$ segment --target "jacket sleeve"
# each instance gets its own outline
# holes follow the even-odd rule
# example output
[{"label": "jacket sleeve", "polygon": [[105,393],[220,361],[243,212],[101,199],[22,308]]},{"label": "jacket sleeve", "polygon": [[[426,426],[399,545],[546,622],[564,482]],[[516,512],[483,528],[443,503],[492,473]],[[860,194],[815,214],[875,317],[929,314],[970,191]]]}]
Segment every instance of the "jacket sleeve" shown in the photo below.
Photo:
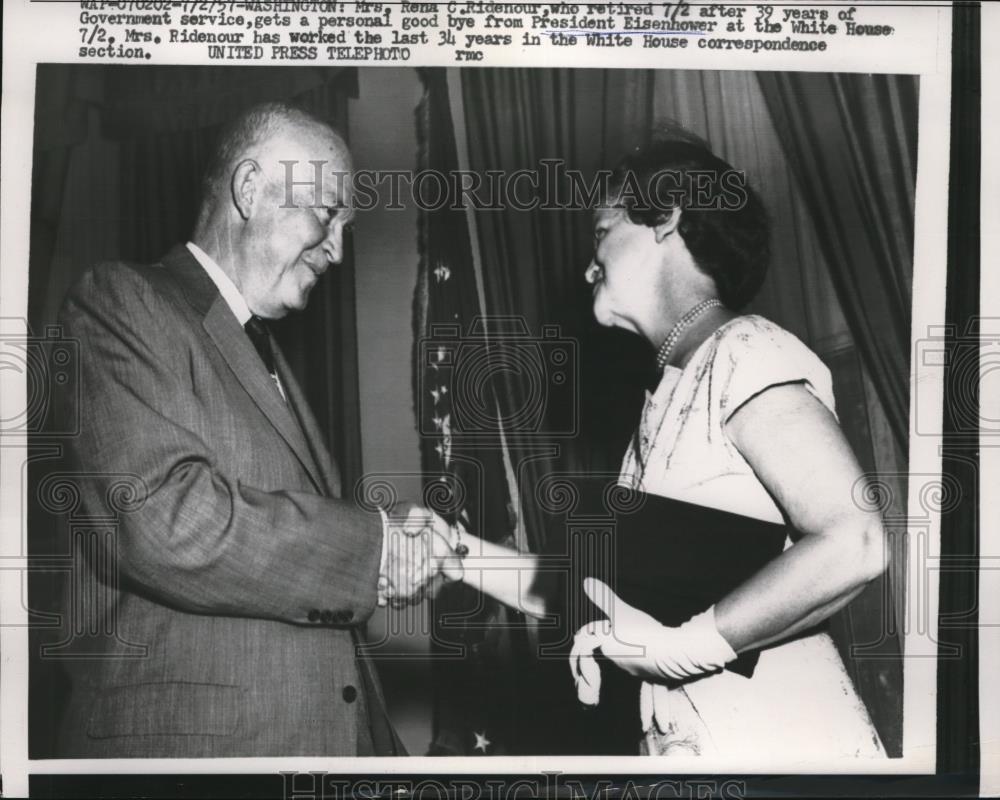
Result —
[{"label": "jacket sleeve", "polygon": [[298,623],[363,623],[374,610],[382,543],[380,515],[361,511],[353,503],[303,491],[267,491],[244,483],[222,469],[194,423],[203,402],[193,391],[189,349],[178,345],[179,313],[133,269],[122,265],[104,265],[85,275],[64,304],[61,320],[65,335],[79,340],[79,382],[66,396],[66,412],[79,418],[80,434],[69,444],[88,514],[107,514],[123,475],[142,488],[132,511],[121,514],[115,546],[119,577],[131,589],[188,612],[278,619]]}]

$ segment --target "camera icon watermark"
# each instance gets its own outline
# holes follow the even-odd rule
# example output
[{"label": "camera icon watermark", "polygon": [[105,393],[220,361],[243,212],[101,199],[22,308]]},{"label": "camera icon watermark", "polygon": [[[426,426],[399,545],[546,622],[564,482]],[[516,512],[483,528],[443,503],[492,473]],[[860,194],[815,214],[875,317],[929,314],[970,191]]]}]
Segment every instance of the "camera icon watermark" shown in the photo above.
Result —
[{"label": "camera icon watermark", "polygon": [[64,336],[61,326],[47,326],[41,336],[33,336],[23,320],[3,319],[0,328],[0,370],[9,378],[13,375],[23,375],[25,382],[25,406],[4,410],[0,415],[0,434],[25,434],[74,435],[80,431],[78,418],[67,418],[53,413],[58,392],[79,391],[79,342]]},{"label": "camera icon watermark", "polygon": [[981,434],[1000,435],[1000,407],[981,404],[981,398],[990,394],[982,388],[1000,383],[1000,317],[973,317],[962,331],[954,325],[929,326],[927,335],[915,341],[914,368],[916,373],[914,405],[914,424],[917,435],[932,435],[940,430],[939,406],[928,394],[938,386],[935,382],[921,379],[927,370],[939,368],[948,370],[943,403],[960,435],[977,436]]},{"label": "camera icon watermark", "polygon": [[510,437],[571,437],[577,434],[579,422],[579,364],[577,341],[560,335],[559,326],[545,325],[538,336],[532,335],[525,320],[519,317],[477,317],[464,334],[458,325],[433,326],[430,336],[418,341],[419,399],[418,415],[421,435],[439,436],[444,428],[453,436],[493,438],[501,434]]}]

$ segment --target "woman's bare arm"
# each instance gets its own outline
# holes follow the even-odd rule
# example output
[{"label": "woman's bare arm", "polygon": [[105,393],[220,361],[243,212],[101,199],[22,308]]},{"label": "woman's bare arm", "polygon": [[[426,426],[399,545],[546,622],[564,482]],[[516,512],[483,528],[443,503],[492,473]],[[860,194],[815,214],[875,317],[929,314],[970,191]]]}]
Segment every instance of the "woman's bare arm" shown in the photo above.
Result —
[{"label": "woman's bare arm", "polygon": [[536,618],[545,617],[549,605],[548,594],[551,590],[546,579],[548,575],[539,568],[540,562],[536,555],[529,553],[521,553],[511,548],[484,540],[463,531],[461,540],[469,549],[469,554],[461,561],[464,572],[464,582],[514,609]]},{"label": "woman's bare arm", "polygon": [[856,483],[863,473],[834,417],[801,383],[773,386],[745,403],[727,422],[726,432],[802,537],[799,541],[715,605],[716,628],[737,652],[758,647],[810,628],[843,607],[885,569],[884,533],[879,515],[861,508],[854,501]]}]

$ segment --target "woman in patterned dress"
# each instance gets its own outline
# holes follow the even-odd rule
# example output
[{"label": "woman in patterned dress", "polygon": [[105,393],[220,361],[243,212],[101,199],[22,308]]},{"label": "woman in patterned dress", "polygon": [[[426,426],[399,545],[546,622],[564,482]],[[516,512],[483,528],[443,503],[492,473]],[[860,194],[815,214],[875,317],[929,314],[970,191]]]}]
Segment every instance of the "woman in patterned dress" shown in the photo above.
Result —
[{"label": "woman in patterned dress", "polygon": [[[588,578],[584,590],[608,616],[611,624],[590,624],[577,633],[570,664],[581,700],[596,703],[601,674],[592,654],[597,647],[617,666],[644,680],[638,701],[644,730],[639,753],[713,755],[759,765],[780,757],[784,764],[840,757],[885,757],[881,742],[822,623],[858,595],[884,568],[884,535],[880,518],[852,502],[862,472],[838,424],[829,371],[815,354],[790,333],[760,316],[738,314],[762,285],[769,254],[767,217],[760,200],[734,169],[695,139],[682,136],[659,141],[625,158],[614,171],[607,200],[594,214],[594,257],[586,273],[598,322],[638,333],[657,350],[662,379],[646,400],[634,439],[623,460],[620,482],[642,491],[788,525],[798,533],[779,556],[705,612],[679,627],[666,627],[615,597],[606,585]],[[531,614],[545,608],[544,599],[524,596],[524,565],[516,585],[497,571],[482,571],[483,590]],[[763,649],[750,679],[721,668],[743,651]]]}]

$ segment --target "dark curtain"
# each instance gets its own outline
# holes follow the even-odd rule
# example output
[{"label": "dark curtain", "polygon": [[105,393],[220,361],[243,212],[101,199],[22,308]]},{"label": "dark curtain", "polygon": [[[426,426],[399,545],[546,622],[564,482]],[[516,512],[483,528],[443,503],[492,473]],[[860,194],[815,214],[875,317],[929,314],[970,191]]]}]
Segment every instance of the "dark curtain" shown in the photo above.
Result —
[{"label": "dark curtain", "polygon": [[[197,213],[201,177],[220,127],[246,105],[270,99],[295,102],[345,132],[348,98],[356,95],[356,70],[348,68],[123,67],[99,65],[39,65],[37,74],[29,281],[29,327],[37,332],[54,323],[63,295],[84,270],[99,260],[118,259],[147,262],[160,258],[174,243],[188,240]],[[276,334],[310,401],[349,488],[361,473],[353,259],[347,240],[344,263],[315,288],[308,310],[281,323]],[[36,560],[55,559],[56,571],[35,573],[29,587],[30,605],[35,612],[52,612],[64,576],[57,567],[68,542],[56,519],[29,493],[30,552]],[[48,754],[64,690],[56,662],[34,659],[31,670],[30,749],[35,758]],[[60,466],[62,420],[50,419],[33,435],[29,479],[32,488]],[[35,654],[41,640],[61,633],[54,629],[33,631]]]},{"label": "dark curtain", "polygon": [[[636,337],[607,335],[592,320],[589,289],[581,277],[591,255],[589,212],[547,208],[523,213],[477,211],[477,239],[470,242],[468,217],[461,207],[421,213],[421,263],[416,312],[416,393],[422,428],[430,411],[421,381],[449,379],[452,392],[434,399],[436,418],[452,412],[449,453],[458,460],[450,466],[441,464],[442,437],[422,436],[424,470],[430,487],[441,473],[465,477],[473,463],[486,492],[471,485],[472,530],[526,550],[559,552],[561,542],[551,540],[534,494],[542,476],[557,468],[566,471],[616,470],[639,408],[650,355]],[[633,114],[635,107],[648,109],[649,73],[634,71],[560,70],[473,70],[458,72],[422,70],[426,91],[418,118],[421,143],[420,169],[450,170],[459,167],[456,136],[469,146],[469,169],[483,176],[489,170],[541,169],[540,159],[560,158],[590,181],[596,169],[648,137],[648,113]],[[434,606],[436,656],[456,642],[466,644],[462,660],[435,659],[435,742],[431,752],[473,754],[578,752],[589,743],[573,720],[578,705],[568,695],[562,659],[537,660],[539,633],[519,615],[476,595],[457,590],[440,594]],[[459,376],[428,362],[419,342],[443,322],[451,325],[466,349]],[[442,616],[464,606],[458,626],[441,627]],[[479,288],[489,316],[473,324],[472,316],[480,314]],[[482,286],[478,288],[472,247],[481,260]],[[555,176],[551,190],[565,192],[567,185]],[[490,745],[476,749],[476,734],[484,734]],[[511,463],[501,461],[501,446],[506,446]]]},{"label": "dark curtain", "polygon": [[981,338],[978,320],[980,305],[981,69],[980,53],[981,25],[979,4],[957,3],[953,8],[951,127],[948,211],[948,233],[945,364],[942,464],[944,486],[955,485],[960,501],[941,508],[941,555],[938,645],[937,716],[937,771],[962,781],[973,796],[979,792],[980,760],[978,599],[980,478],[979,469],[980,421],[988,417],[982,409],[979,388]]},{"label": "dark curtain", "polygon": [[509,369],[497,385],[502,415],[511,417],[534,402],[542,404],[540,423],[507,431],[511,454],[521,486],[520,506],[527,543],[536,553],[546,548],[544,528],[531,491],[552,468],[588,472],[618,469],[642,401],[650,354],[637,336],[600,329],[591,315],[591,288],[582,277],[592,255],[590,210],[557,207],[569,199],[567,183],[541,162],[552,158],[590,182],[598,169],[607,168],[628,151],[649,141],[652,73],[638,70],[579,70],[480,69],[463,71],[461,78],[470,167],[473,171],[502,170],[507,176],[520,169],[537,170],[546,182],[538,188],[544,203],[536,210],[479,211],[476,217],[487,308],[492,315],[519,319],[526,334],[544,342],[547,331],[571,347],[578,369],[569,379],[575,391],[561,393],[544,374],[539,392],[536,375]]},{"label": "dark curtain", "polygon": [[[491,372],[490,355],[481,325],[479,298],[465,211],[450,204],[441,208],[420,210],[418,219],[420,259],[414,303],[414,396],[419,428],[425,501],[451,522],[458,520],[483,539],[511,542],[510,505],[498,431],[486,422],[493,416],[495,397],[487,377]],[[492,755],[512,752],[519,695],[506,623],[513,612],[464,583],[444,587],[431,602],[434,704],[433,739],[428,755]],[[420,70],[425,92],[417,110],[418,171],[432,170],[446,174],[459,168],[445,73],[441,68]]]},{"label": "dark curtain", "polygon": [[918,79],[914,76],[835,74],[784,72],[759,74],[760,85],[807,204],[827,260],[840,303],[866,367],[874,383],[900,450],[907,451],[909,408],[910,305],[912,284],[913,233],[917,140]]},{"label": "dark curtain", "polygon": [[[569,170],[588,182],[631,149],[647,142],[651,131],[652,72],[633,70],[578,70],[481,69],[461,71],[462,134],[468,144],[468,168],[482,175],[493,169],[509,176],[522,169],[538,171],[540,207],[522,212],[510,207],[475,212],[486,307],[497,321],[493,347],[509,366],[493,382],[516,484],[517,536],[520,548],[559,557],[568,554],[567,528],[544,510],[545,477],[553,473],[618,476],[621,458],[638,416],[653,360],[648,347],[636,335],[600,328],[593,319],[591,287],[582,278],[592,254],[590,209],[570,207]],[[533,630],[530,650],[515,659],[524,680],[521,701],[533,709],[532,721],[517,731],[521,750],[528,753],[627,754],[634,752],[635,737],[620,734],[634,705],[634,693],[620,702],[602,703],[601,719],[583,713],[566,678],[563,654],[573,633],[565,615]],[[539,356],[536,368],[528,368],[514,354],[532,347]],[[605,685],[606,695],[615,695],[615,675]]]},{"label": "dark curtain", "polygon": [[31,221],[29,257],[33,268],[29,290],[29,321],[42,322],[50,269],[61,217],[66,179],[73,148],[87,138],[89,107],[102,92],[100,76],[92,72],[68,69],[59,65],[40,65],[37,70],[35,109],[35,138],[32,171]]}]

